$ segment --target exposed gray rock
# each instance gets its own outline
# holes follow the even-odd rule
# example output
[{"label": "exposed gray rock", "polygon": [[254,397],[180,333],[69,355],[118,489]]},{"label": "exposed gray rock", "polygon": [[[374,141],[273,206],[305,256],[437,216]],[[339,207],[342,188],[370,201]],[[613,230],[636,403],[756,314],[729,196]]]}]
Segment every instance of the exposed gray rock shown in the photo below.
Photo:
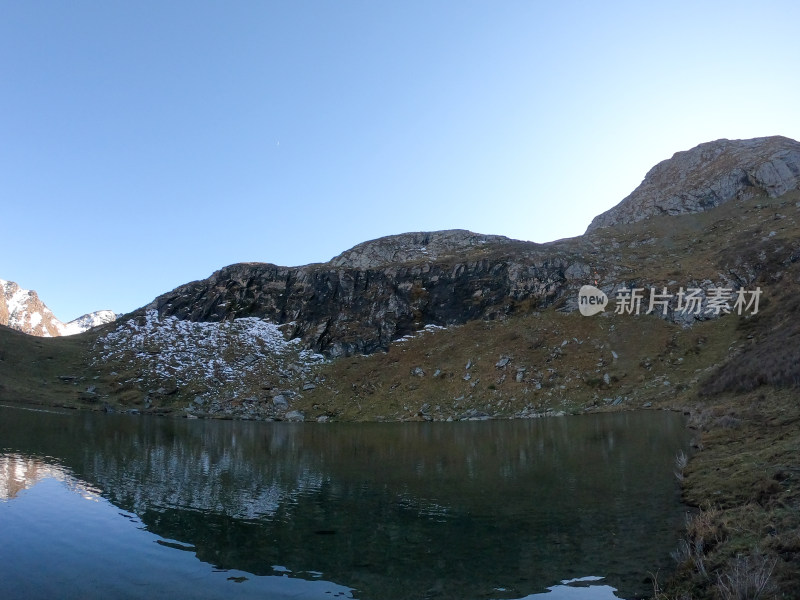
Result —
[{"label": "exposed gray rock", "polygon": [[488,414],[482,411],[473,408],[466,411],[459,416],[459,420],[481,420],[490,418]]},{"label": "exposed gray rock", "polygon": [[502,357],[495,365],[495,367],[499,368],[503,368],[508,365],[511,360],[511,358],[507,357]]},{"label": "exposed gray rock", "polygon": [[735,199],[746,199],[763,192],[774,198],[800,186],[800,143],[785,137],[776,136],[745,140],[719,140],[702,144],[690,150],[676,153],[673,157],[658,164],[649,171],[640,185],[616,206],[593,219],[586,233],[622,223],[633,223],[649,217],[665,214],[672,215],[701,212]]},{"label": "exposed gray rock", "polygon": [[[426,262],[384,263],[374,267],[340,266],[346,263],[337,262],[286,268],[264,263],[240,263],[223,268],[205,280],[188,283],[155,299],[145,310],[155,310],[161,316],[197,322],[229,322],[244,317],[262,318],[282,325],[287,339],[301,339],[303,346],[333,358],[388,349],[394,340],[418,333],[423,323],[447,326],[465,323],[469,320],[502,318],[514,310],[519,303],[530,303],[532,298],[543,308],[568,294],[564,270],[580,256],[580,249],[557,243],[547,246],[495,236],[478,236],[475,245],[459,251],[450,259]],[[290,372],[279,372],[281,376],[290,377]]]},{"label": "exposed gray rock", "polygon": [[273,406],[280,410],[285,410],[289,405],[287,398],[282,394],[273,397]]},{"label": "exposed gray rock", "polygon": [[362,243],[344,252],[330,261],[333,266],[365,269],[397,263],[439,260],[451,256],[457,256],[466,250],[472,250],[493,242],[506,242],[511,240],[503,236],[478,234],[465,230],[456,229],[430,232],[414,232],[384,237]]},{"label": "exposed gray rock", "polygon": [[304,413],[300,411],[294,410],[295,411],[290,411],[286,413],[285,418],[287,421],[296,422],[301,422],[305,420]]}]

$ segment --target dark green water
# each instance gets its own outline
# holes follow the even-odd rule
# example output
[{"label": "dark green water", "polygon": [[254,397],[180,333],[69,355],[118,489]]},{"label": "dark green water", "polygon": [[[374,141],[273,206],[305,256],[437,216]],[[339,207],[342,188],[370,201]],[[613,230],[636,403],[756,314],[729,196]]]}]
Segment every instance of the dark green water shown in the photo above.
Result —
[{"label": "dark green water", "polygon": [[[647,573],[671,568],[670,550],[675,547],[683,514],[673,473],[675,453],[687,447],[688,436],[680,416],[662,411],[531,420],[403,424],[301,424],[176,420],[72,412],[65,414],[0,407],[0,598],[356,598],[364,600],[530,598],[536,600],[630,598],[652,592]],[[562,580],[588,577],[604,578],[563,585]]]}]

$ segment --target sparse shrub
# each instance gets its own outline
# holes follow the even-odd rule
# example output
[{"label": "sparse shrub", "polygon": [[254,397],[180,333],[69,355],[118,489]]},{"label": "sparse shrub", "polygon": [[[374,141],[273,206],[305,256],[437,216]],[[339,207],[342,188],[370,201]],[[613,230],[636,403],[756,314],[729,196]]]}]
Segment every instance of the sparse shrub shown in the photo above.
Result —
[{"label": "sparse shrub", "polygon": [[599,377],[592,377],[585,379],[585,381],[586,385],[592,388],[596,388],[601,386],[603,382],[603,379]]},{"label": "sparse shrub", "polygon": [[675,460],[675,469],[674,473],[677,479],[682,482],[684,478],[683,472],[688,463],[688,457],[684,451],[680,450],[677,454]]},{"label": "sparse shrub", "polygon": [[704,579],[708,579],[708,574],[705,565],[704,545],[702,539],[692,541],[685,539],[681,539],[676,550],[670,554],[679,566],[684,565],[688,565],[692,568]]},{"label": "sparse shrub", "polygon": [[741,419],[738,418],[731,415],[724,415],[714,421],[713,426],[716,427],[730,429],[738,429],[741,425]]},{"label": "sparse shrub", "polygon": [[771,578],[777,559],[770,559],[757,550],[751,556],[737,556],[728,569],[724,572],[717,575],[717,582],[716,586],[720,596],[724,600],[757,600],[772,591],[773,586]]}]

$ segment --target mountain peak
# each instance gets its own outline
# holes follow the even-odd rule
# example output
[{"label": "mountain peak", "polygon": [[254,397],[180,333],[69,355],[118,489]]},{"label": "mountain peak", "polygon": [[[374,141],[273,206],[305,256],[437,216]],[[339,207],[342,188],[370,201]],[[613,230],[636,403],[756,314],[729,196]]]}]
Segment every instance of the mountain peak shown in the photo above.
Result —
[{"label": "mountain peak", "polygon": [[21,332],[40,337],[55,337],[80,333],[93,327],[114,321],[117,316],[114,312],[107,310],[98,311],[84,315],[66,324],[59,320],[41,300],[35,291],[21,288],[17,283],[0,279],[0,325],[6,325]]},{"label": "mountain peak", "polygon": [[387,236],[361,243],[333,258],[329,263],[336,267],[371,268],[396,263],[437,260],[462,253],[488,244],[512,241],[505,236],[480,234],[460,229],[452,229],[429,232],[413,232]]},{"label": "mountain peak", "polygon": [[649,171],[640,185],[616,206],[594,218],[586,232],[623,223],[631,223],[662,214],[674,215],[704,211],[734,199],[746,199],[762,192],[773,198],[800,187],[800,142],[781,136],[774,136],[742,140],[722,139],[701,144],[689,150],[675,153],[672,157],[659,163]]},{"label": "mountain peak", "polygon": [[12,328],[32,335],[44,337],[53,337],[61,335],[60,330],[63,325],[44,304],[39,298],[35,291],[24,289],[14,282],[0,279],[0,324],[7,325]]}]

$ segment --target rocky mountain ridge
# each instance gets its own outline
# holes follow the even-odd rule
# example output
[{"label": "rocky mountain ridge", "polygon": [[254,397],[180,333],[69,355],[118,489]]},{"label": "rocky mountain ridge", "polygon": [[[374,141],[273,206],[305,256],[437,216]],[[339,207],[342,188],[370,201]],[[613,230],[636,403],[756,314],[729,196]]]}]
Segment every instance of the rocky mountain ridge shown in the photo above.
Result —
[{"label": "rocky mountain ridge", "polygon": [[[689,214],[707,210],[735,198],[743,200],[761,195],[774,198],[800,186],[800,143],[780,136],[745,140],[719,140],[699,145],[654,166],[637,189],[617,206],[596,218],[583,237],[541,244],[459,230],[405,233],[361,243],[327,262],[297,267],[285,267],[264,263],[241,263],[222,268],[205,280],[188,283],[156,298],[148,307],[161,315],[196,321],[222,321],[255,316],[286,326],[290,338],[300,338],[305,346],[332,358],[387,349],[393,341],[429,325],[451,326],[477,319],[496,319],[565,302],[567,310],[576,308],[573,290],[596,279],[608,294],[625,279],[626,268],[602,232],[613,226],[629,226],[652,216]],[[754,263],[740,264],[708,273],[705,278],[716,286],[738,288],[754,280]],[[691,324],[695,319],[670,310],[666,318]],[[653,245],[655,239],[636,242]]]},{"label": "rocky mountain ridge", "polygon": [[564,280],[588,274],[577,253],[560,244],[542,245],[457,230],[407,235],[417,243],[425,243],[438,258],[406,263],[420,252],[419,247],[404,247],[405,235],[369,242],[327,263],[300,267],[283,267],[260,263],[237,264],[221,269],[205,280],[189,283],[155,299],[147,308],[156,310],[161,315],[196,321],[222,321],[245,317],[260,317],[286,326],[290,338],[300,338],[310,349],[334,357],[385,350],[392,341],[431,325],[447,326],[461,324],[474,319],[493,319],[509,314],[522,305],[549,306],[564,293]]},{"label": "rocky mountain ridge", "polygon": [[465,230],[454,229],[430,232],[413,232],[388,236],[361,243],[328,261],[332,266],[362,269],[374,268],[399,263],[427,261],[438,261],[454,258],[463,253],[468,253],[487,245],[496,245],[514,241],[504,236],[480,234]]},{"label": "rocky mountain ridge", "polygon": [[800,142],[784,137],[775,136],[744,140],[731,140],[723,139],[701,144],[689,150],[676,153],[672,158],[662,161],[649,171],[641,184],[615,207],[595,217],[588,228],[586,233],[620,224],[631,223],[662,214],[675,215],[704,211],[734,199],[747,199],[762,193],[774,198],[800,187]]},{"label": "rocky mountain ridge", "polygon": [[97,311],[83,315],[67,323],[61,322],[41,300],[35,291],[24,289],[14,282],[4,280],[0,280],[0,325],[5,325],[27,334],[42,337],[56,337],[81,333],[93,327],[109,323],[115,320],[117,316],[113,311],[107,310]]}]

